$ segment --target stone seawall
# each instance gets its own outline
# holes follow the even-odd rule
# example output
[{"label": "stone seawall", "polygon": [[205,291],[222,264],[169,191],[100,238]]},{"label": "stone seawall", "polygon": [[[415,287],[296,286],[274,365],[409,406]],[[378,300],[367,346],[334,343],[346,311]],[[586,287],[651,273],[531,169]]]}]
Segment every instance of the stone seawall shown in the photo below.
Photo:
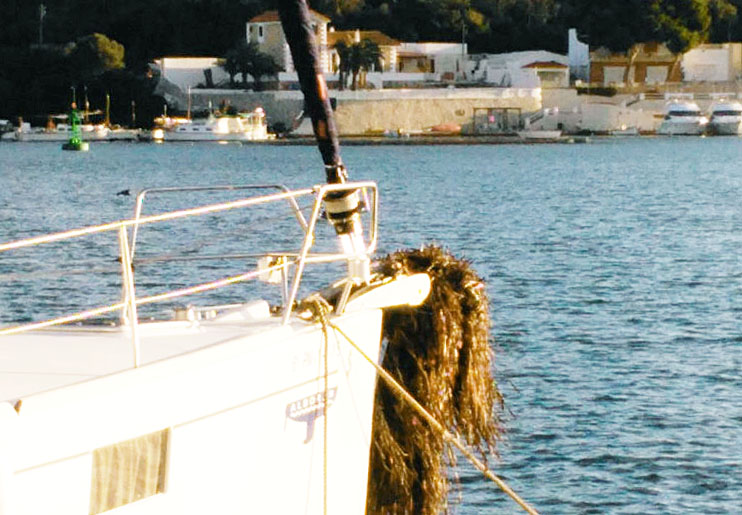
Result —
[{"label": "stone seawall", "polygon": [[[358,135],[388,131],[419,131],[443,124],[458,124],[465,133],[473,125],[474,108],[516,108],[525,113],[541,110],[541,89],[491,88],[441,88],[432,89],[341,91],[329,91],[335,105],[336,122],[341,135]],[[194,111],[206,109],[211,105],[215,108],[226,102],[239,110],[250,110],[261,106],[266,112],[269,123],[273,126],[279,124],[287,128],[296,128],[300,126],[303,106],[303,97],[300,91],[277,91],[255,92],[235,90],[198,90],[191,90],[191,106]],[[185,110],[187,103],[187,97],[180,98],[170,97],[168,101],[178,109]]]},{"label": "stone seawall", "polygon": [[[442,124],[456,124],[462,126],[462,133],[471,133],[474,109],[491,108],[520,109],[524,118],[544,110],[544,115],[530,125],[535,129],[560,129],[566,134],[601,133],[625,127],[636,127],[640,132],[652,133],[659,127],[667,100],[660,98],[640,98],[636,95],[617,95],[610,97],[579,95],[574,88],[553,89],[483,88],[439,88],[435,89],[397,89],[346,91],[331,90],[340,136],[366,136],[398,131],[414,133]],[[207,110],[210,104],[215,108],[226,101],[239,110],[251,110],[257,107],[264,107],[271,127],[279,124],[285,128],[294,128],[297,135],[311,135],[311,126],[306,119],[302,121],[303,97],[300,91],[277,91],[255,92],[239,90],[217,90],[193,89],[191,93],[192,111]],[[188,103],[187,94],[171,88],[164,95],[170,106],[185,113]],[[713,101],[712,95],[707,93],[696,101],[702,110],[707,110]],[[739,98],[742,94],[732,93],[730,98]]]}]

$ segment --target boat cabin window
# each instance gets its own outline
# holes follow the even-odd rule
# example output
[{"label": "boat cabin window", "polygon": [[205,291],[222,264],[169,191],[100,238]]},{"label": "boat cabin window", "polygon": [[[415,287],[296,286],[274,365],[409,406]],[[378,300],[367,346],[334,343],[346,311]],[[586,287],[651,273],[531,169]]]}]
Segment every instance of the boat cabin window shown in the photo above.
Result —
[{"label": "boat cabin window", "polygon": [[742,115],[742,111],[728,110],[721,110],[717,111],[714,111],[713,114],[715,116],[738,116]]},{"label": "boat cabin window", "polygon": [[702,114],[698,111],[672,111],[667,115],[675,117],[686,117],[699,116]]}]

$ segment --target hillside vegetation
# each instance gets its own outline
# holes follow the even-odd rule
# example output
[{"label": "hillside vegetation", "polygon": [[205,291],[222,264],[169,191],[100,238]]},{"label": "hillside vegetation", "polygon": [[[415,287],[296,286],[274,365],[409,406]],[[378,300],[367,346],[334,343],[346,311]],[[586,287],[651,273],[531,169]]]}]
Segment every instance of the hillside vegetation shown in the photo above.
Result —
[{"label": "hillside vegetation", "polygon": [[[0,117],[31,116],[68,105],[72,88],[86,87],[93,103],[101,105],[106,92],[112,96],[112,118],[131,123],[133,109],[147,111],[142,119],[148,118],[150,109],[159,109],[162,101],[150,99],[153,85],[146,73],[146,63],[160,56],[223,56],[245,36],[245,22],[260,12],[276,7],[271,0],[126,0],[47,0],[42,4],[37,0],[0,0],[2,23],[0,37]],[[593,47],[606,46],[618,52],[627,51],[635,41],[665,41],[673,52],[684,51],[702,42],[742,41],[742,0],[311,0],[310,7],[330,17],[337,29],[376,29],[402,41],[467,41],[470,53],[498,53],[519,50],[542,49],[566,53],[567,29],[576,27],[582,39]],[[90,47],[101,49],[98,55],[123,52],[119,58],[96,60],[92,70],[87,65],[88,59],[76,59],[72,56],[90,55]]]}]

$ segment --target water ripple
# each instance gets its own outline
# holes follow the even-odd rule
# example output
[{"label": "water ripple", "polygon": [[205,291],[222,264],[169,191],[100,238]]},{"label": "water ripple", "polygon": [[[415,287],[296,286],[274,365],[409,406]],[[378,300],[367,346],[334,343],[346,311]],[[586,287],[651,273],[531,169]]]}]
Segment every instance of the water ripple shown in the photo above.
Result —
[{"label": "water ripple", "polygon": [[[544,513],[739,513],[742,494],[742,259],[742,166],[742,144],[738,138],[638,138],[619,141],[598,141],[588,145],[371,147],[344,148],[344,159],[354,178],[378,180],[381,188],[381,253],[434,241],[471,260],[486,282],[490,298],[498,383],[506,395],[506,437],[492,466],[517,492]],[[324,180],[316,149],[305,147],[96,145],[84,161],[61,155],[56,146],[0,144],[0,232],[5,240],[130,216],[133,205],[115,192],[157,186],[276,182],[298,187]],[[463,460],[459,460],[459,489],[450,496],[454,514],[519,513],[518,507]],[[102,259],[116,255],[115,243],[96,242],[68,257],[54,251],[43,260],[0,261],[0,274],[37,269],[69,259],[73,265],[81,251]],[[40,283],[13,290],[0,280],[0,316],[27,320],[26,301],[37,296]],[[220,233],[226,250],[248,237],[277,238],[276,225],[255,226],[245,230],[237,219],[222,228],[209,220],[201,229]],[[50,310],[62,300],[72,304],[93,302],[84,279],[69,278],[41,300]],[[137,286],[145,290],[183,285],[184,267],[150,271]],[[169,229],[142,236],[152,242],[170,239],[186,252],[205,239]],[[113,296],[121,294],[114,275],[103,278]],[[220,275],[217,264],[202,268],[203,275]],[[160,208],[180,208],[175,200],[167,200]]]}]

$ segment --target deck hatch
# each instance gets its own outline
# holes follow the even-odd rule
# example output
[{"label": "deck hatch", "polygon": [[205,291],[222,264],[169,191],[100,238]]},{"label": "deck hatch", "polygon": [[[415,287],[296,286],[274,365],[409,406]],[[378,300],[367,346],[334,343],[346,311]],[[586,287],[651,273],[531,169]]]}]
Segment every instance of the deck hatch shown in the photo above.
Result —
[{"label": "deck hatch", "polygon": [[166,469],[169,435],[169,429],[152,433],[94,450],[93,455],[90,506],[89,515],[97,514],[164,492],[165,488]]}]

